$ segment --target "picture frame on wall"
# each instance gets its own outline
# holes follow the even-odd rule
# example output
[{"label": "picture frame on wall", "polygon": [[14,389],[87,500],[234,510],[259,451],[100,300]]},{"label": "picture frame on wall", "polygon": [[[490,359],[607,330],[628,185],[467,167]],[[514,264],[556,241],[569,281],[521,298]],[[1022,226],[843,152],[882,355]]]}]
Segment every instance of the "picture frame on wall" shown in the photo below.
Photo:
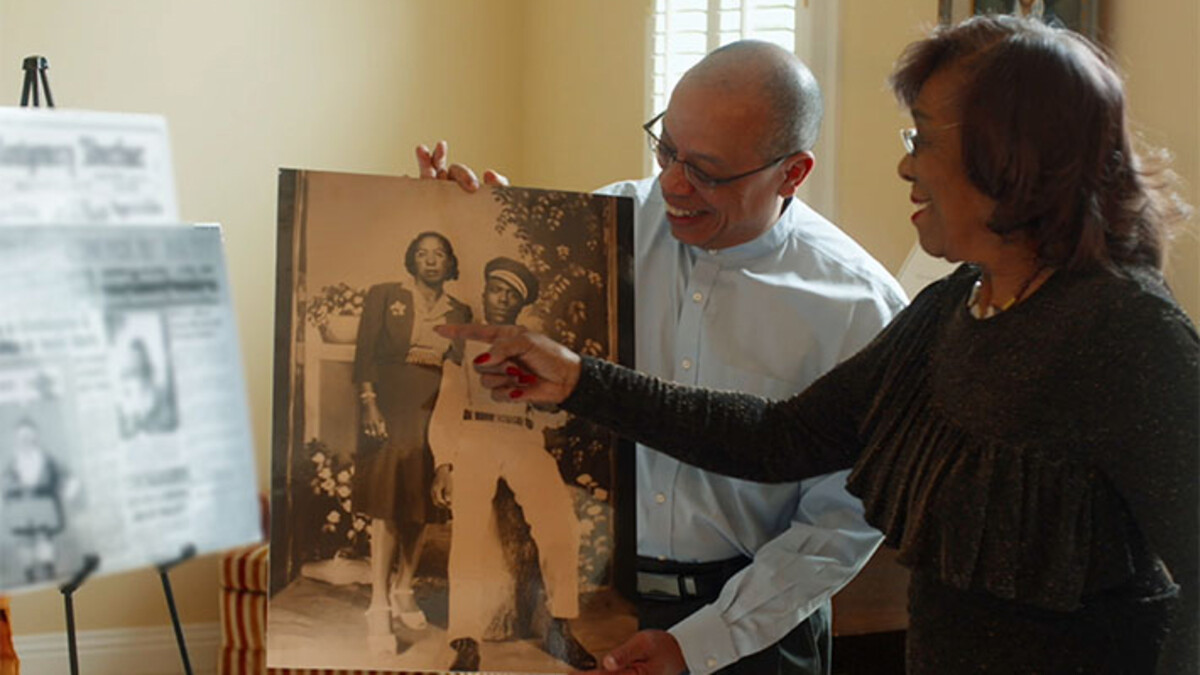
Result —
[{"label": "picture frame on wall", "polygon": [[992,14],[1009,14],[1019,16],[1035,16],[1054,26],[1067,28],[1082,34],[1093,40],[1098,38],[1098,24],[1099,0],[939,0],[939,24],[954,24],[973,15]]}]

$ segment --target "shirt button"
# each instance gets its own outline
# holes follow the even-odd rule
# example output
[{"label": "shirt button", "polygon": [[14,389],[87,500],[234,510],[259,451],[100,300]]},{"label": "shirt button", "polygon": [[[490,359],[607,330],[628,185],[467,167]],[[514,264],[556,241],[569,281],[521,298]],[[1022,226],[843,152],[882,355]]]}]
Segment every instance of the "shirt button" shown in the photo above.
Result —
[{"label": "shirt button", "polygon": [[684,358],[681,363],[682,368],[686,370],[690,370],[692,366],[692,362],[689,358]]},{"label": "shirt button", "polygon": [[692,296],[693,301],[698,303],[702,301],[703,299],[703,294],[700,292],[695,292]]},{"label": "shirt button", "polygon": [[708,657],[706,660],[706,665],[710,668],[715,668],[718,663],[716,659],[712,657]]},{"label": "shirt button", "polygon": [[655,496],[656,503],[660,504],[664,504],[666,501],[666,496],[662,493],[657,493]]}]

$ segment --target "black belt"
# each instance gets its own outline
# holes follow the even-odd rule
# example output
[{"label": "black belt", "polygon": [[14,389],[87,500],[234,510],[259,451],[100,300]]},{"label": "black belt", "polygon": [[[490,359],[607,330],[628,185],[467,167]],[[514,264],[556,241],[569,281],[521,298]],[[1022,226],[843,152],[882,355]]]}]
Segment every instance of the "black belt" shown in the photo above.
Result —
[{"label": "black belt", "polygon": [[498,414],[480,411],[473,411],[468,409],[464,409],[463,414],[463,420],[490,421],[523,426],[528,429],[533,429],[533,421],[527,417],[520,415],[514,415]]},{"label": "black belt", "polygon": [[665,561],[639,556],[637,574],[637,590],[640,596],[646,599],[673,601],[708,598],[715,599],[730,577],[751,563],[751,559],[744,556],[719,561],[700,563],[681,563],[673,561]]}]

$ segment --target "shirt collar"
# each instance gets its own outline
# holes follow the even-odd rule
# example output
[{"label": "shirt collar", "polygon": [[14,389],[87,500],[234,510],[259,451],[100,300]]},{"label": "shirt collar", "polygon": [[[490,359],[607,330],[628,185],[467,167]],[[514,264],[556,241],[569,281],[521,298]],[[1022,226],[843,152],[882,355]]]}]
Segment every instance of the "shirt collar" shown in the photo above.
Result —
[{"label": "shirt collar", "polygon": [[449,294],[443,291],[428,312],[423,311],[423,302],[417,289],[415,287],[410,291],[413,296],[413,303],[417,316],[426,321],[430,321],[438,319],[446,315],[453,309],[449,299]]},{"label": "shirt collar", "polygon": [[443,292],[435,302],[431,312],[432,316],[442,317],[449,313],[453,308],[450,302],[450,295],[443,290]]},{"label": "shirt collar", "polygon": [[692,246],[697,258],[706,258],[724,266],[744,264],[771,254],[779,250],[789,237],[794,226],[789,214],[791,199],[785,201],[781,216],[772,226],[756,238],[738,245],[722,249],[704,249]]}]

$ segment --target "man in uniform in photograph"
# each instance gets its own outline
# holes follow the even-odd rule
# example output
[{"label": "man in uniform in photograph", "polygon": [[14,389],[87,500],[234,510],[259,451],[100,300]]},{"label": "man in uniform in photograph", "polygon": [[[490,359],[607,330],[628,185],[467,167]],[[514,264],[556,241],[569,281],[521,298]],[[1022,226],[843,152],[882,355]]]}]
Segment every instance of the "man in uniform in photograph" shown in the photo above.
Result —
[{"label": "man in uniform in photograph", "polygon": [[[643,127],[662,172],[659,176],[613,184],[597,192],[634,199],[636,368],[687,385],[745,391],[776,399],[800,392],[829,369],[867,344],[907,302],[903,291],[891,275],[847,234],[795,196],[812,169],[823,108],[819,85],[805,64],[789,51],[768,43],[744,39],[717,49],[688,71],[673,90],[667,109]],[[827,675],[831,668],[831,597],[862,569],[883,538],[863,520],[861,502],[845,491],[846,471],[793,483],[761,484],[708,473],[639,444],[636,455],[639,622],[643,630],[615,651],[638,673],[664,675],[721,673]],[[444,143],[416,150],[421,177],[453,179],[470,192],[480,184],[468,167],[448,164]],[[483,177],[488,184],[508,184],[504,177],[489,170]]]},{"label": "man in uniform in photograph", "polygon": [[[578,553],[580,533],[571,495],[560,474],[556,460],[545,448],[544,428],[561,425],[566,414],[551,414],[523,406],[492,401],[489,390],[483,387],[469,365],[487,349],[485,344],[467,343],[463,365],[445,362],[440,392],[430,424],[429,441],[436,468],[432,489],[434,503],[452,510],[449,565],[449,624],[447,633],[456,655],[451,671],[476,671],[480,666],[479,646],[487,621],[478,603],[503,563],[480,549],[489,538],[487,530],[498,481],[503,477],[522,508],[538,550],[552,620],[541,645],[546,652],[578,669],[595,668],[596,660],[573,636],[568,620],[579,615]],[[498,257],[486,263],[482,311],[487,324],[514,325],[522,309],[537,299],[539,281],[524,264],[506,257]]]}]

